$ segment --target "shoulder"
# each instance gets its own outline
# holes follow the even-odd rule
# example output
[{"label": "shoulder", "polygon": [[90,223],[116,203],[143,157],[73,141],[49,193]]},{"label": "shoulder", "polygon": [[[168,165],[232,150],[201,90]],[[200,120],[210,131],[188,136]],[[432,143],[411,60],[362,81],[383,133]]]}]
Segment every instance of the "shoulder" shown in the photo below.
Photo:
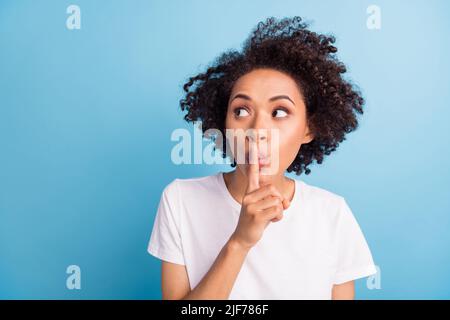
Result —
[{"label": "shoulder", "polygon": [[344,197],[338,194],[320,187],[312,185],[300,180],[300,188],[303,188],[303,193],[309,200],[317,202],[333,203],[336,204],[345,201]]},{"label": "shoulder", "polygon": [[198,195],[202,193],[203,191],[206,192],[214,189],[217,185],[218,174],[189,178],[177,178],[173,179],[170,183],[165,186],[163,193],[169,197],[176,197],[181,194],[185,195],[187,194],[194,193]]}]

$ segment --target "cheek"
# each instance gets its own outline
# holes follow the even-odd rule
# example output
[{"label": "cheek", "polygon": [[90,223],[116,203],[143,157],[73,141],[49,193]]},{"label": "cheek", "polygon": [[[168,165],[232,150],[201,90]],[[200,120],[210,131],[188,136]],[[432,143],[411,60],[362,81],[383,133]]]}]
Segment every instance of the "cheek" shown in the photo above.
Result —
[{"label": "cheek", "polygon": [[295,158],[301,145],[302,136],[304,129],[303,125],[296,123],[292,123],[283,127],[279,131],[279,146],[280,158],[281,162],[292,162]]}]

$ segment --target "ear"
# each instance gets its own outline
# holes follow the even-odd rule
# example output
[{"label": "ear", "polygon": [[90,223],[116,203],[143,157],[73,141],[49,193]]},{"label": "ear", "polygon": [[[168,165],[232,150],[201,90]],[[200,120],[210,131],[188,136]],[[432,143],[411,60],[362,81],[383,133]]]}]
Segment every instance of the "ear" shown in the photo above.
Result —
[{"label": "ear", "polygon": [[314,139],[314,135],[312,133],[309,129],[308,127],[306,130],[306,133],[302,142],[302,144],[306,144],[310,142]]}]

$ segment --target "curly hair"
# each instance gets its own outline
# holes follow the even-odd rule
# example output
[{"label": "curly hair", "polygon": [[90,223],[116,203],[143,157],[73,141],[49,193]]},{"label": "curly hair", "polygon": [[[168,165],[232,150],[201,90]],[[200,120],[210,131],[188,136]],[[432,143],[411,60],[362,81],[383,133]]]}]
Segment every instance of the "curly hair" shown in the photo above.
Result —
[{"label": "curly hair", "polygon": [[[183,86],[185,96],[180,101],[181,110],[186,112],[184,119],[189,122],[202,121],[202,130],[217,129],[225,136],[225,122],[230,94],[234,84],[238,78],[254,69],[263,68],[271,68],[285,73],[292,77],[298,84],[305,101],[307,119],[310,130],[314,137],[312,141],[302,145],[296,157],[286,170],[300,175],[304,171],[307,175],[311,171],[308,167],[314,160],[320,165],[323,161],[324,157],[334,151],[345,138],[345,134],[354,130],[358,127],[357,113],[362,114],[364,101],[359,91],[348,81],[344,80],[342,76],[346,71],[345,65],[336,58],[337,48],[332,45],[335,41],[335,36],[319,34],[308,30],[309,25],[297,16],[292,18],[278,19],[271,17],[258,24],[243,45],[242,51],[230,50],[220,55],[206,71],[190,78]],[[221,156],[226,157],[224,138]]]}]

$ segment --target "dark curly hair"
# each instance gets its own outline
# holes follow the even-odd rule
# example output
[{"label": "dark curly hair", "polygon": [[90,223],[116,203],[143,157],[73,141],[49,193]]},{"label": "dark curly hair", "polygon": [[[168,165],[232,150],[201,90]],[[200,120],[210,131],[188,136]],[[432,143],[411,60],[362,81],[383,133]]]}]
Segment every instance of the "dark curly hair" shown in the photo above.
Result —
[{"label": "dark curly hair", "polygon": [[[287,169],[288,173],[294,171],[297,175],[310,173],[309,165],[315,160],[320,164],[325,156],[336,150],[340,142],[345,141],[345,134],[355,130],[358,125],[356,112],[362,115],[364,100],[358,90],[350,82],[343,79],[342,74],[346,72],[346,66],[336,58],[337,48],[332,45],[335,41],[335,36],[319,34],[306,29],[310,26],[299,17],[278,19],[271,17],[259,23],[248,39],[244,43],[242,51],[230,50],[218,57],[206,71],[190,78],[184,85],[185,96],[180,102],[181,110],[187,112],[184,117],[187,122],[202,121],[202,130],[218,129],[225,138],[225,122],[229,98],[233,85],[239,77],[257,68],[271,68],[288,74],[297,82],[305,100],[307,119],[313,138],[311,142],[302,145],[295,159]],[[227,156],[225,149],[226,142],[223,138],[222,153],[223,157]],[[236,165],[235,160],[232,166]]]}]

